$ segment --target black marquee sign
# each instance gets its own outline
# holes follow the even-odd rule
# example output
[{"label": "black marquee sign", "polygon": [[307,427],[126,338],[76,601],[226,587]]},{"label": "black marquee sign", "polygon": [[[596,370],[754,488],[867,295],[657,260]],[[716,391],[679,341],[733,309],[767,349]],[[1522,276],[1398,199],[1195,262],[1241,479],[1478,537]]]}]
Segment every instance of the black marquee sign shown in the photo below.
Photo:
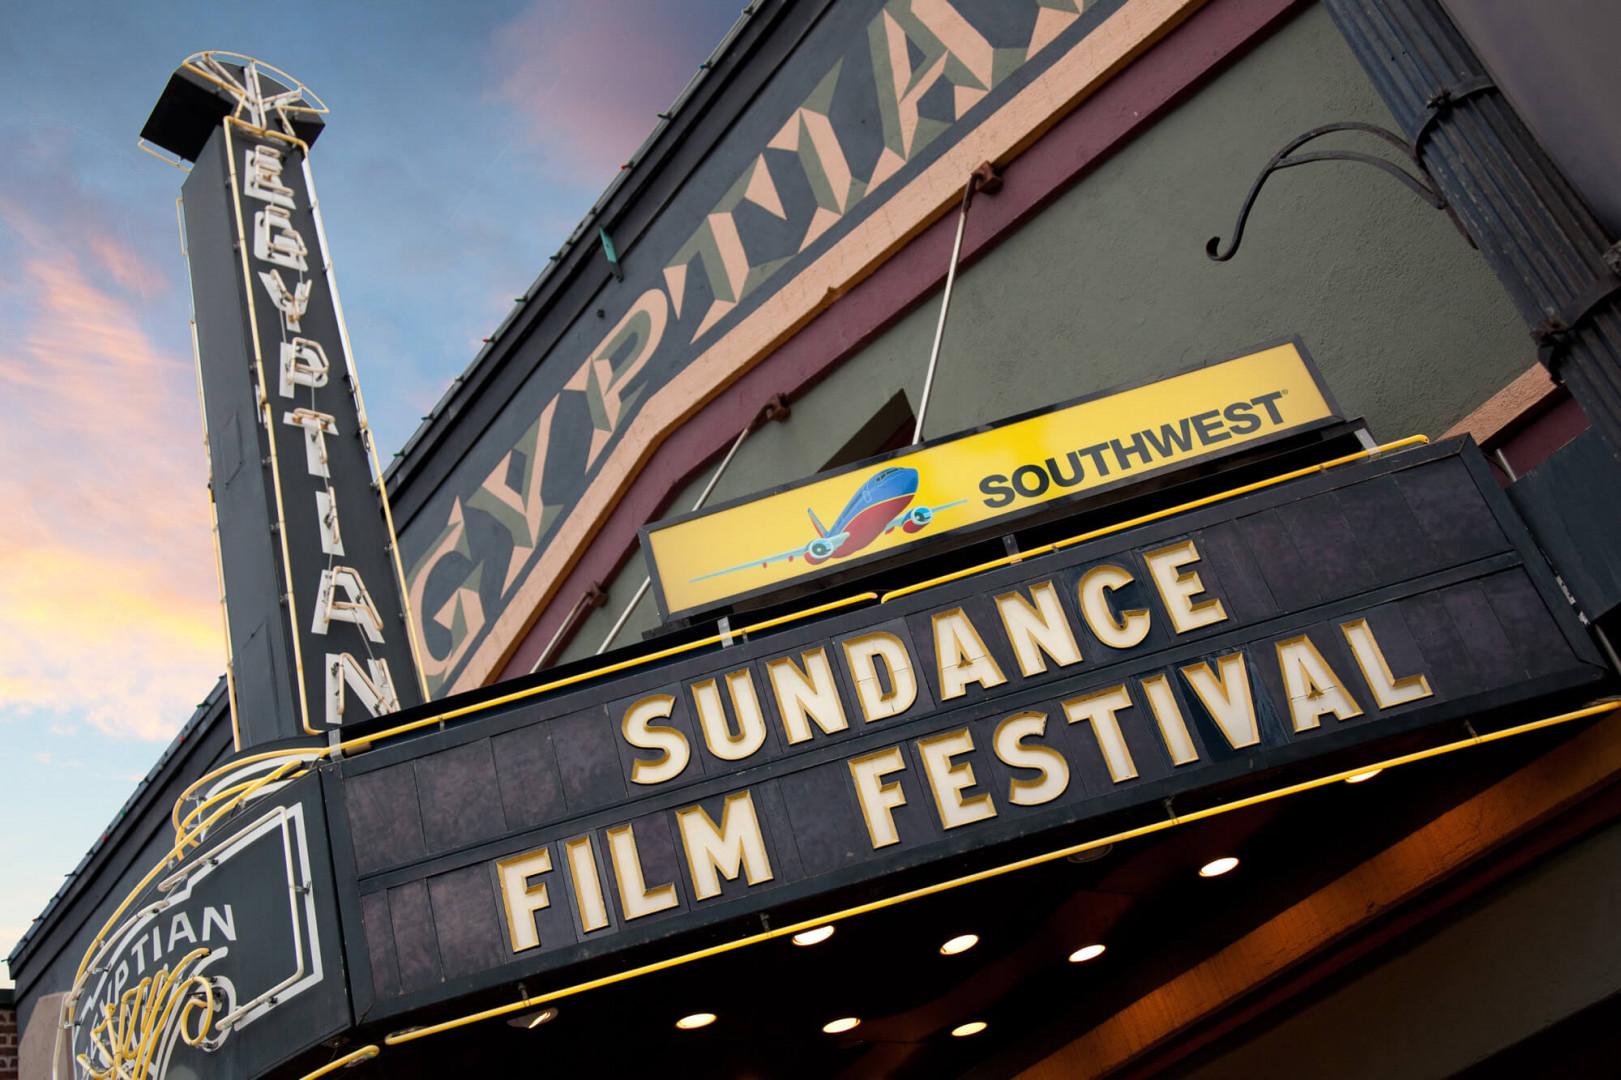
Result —
[{"label": "black marquee sign", "polygon": [[1212,789],[1264,783],[1292,764],[1364,764],[1396,737],[1454,736],[1463,720],[1488,725],[1496,710],[1593,688],[1604,671],[1476,451],[1453,444],[1358,464],[721,649],[525,704],[500,706],[445,731],[342,760],[326,780],[345,923],[358,1019],[385,1019],[485,987],[570,985],[590,964],[643,945],[671,955],[697,931],[758,930],[762,914],[818,916],[896,888],[895,882],[993,864],[1015,846],[1072,844],[1108,815],[1199,805]]}]

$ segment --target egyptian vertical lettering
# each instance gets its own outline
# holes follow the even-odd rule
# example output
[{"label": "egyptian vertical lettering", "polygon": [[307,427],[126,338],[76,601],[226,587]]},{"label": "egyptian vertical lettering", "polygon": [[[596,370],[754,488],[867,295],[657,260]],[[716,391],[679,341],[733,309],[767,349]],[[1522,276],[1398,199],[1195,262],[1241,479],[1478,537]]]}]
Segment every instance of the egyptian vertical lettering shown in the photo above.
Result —
[{"label": "egyptian vertical lettering", "polygon": [[[233,172],[249,324],[257,328],[255,410],[268,442],[267,477],[275,487],[273,524],[285,581],[282,602],[297,668],[292,696],[298,717],[294,730],[310,731],[397,709],[419,699],[420,691],[393,574],[389,573],[391,538],[374,496],[364,431],[326,253],[321,247],[312,183],[299,145],[270,143],[256,133],[226,131],[225,147]],[[269,731],[250,724],[250,738],[261,741]],[[225,566],[228,591],[233,567]]]}]

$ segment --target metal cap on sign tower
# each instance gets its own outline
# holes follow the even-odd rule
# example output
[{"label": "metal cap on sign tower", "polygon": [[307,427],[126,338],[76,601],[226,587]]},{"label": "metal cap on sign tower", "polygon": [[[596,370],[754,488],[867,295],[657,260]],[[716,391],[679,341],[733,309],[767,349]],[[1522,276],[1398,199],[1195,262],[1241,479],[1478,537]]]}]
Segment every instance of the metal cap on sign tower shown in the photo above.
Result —
[{"label": "metal cap on sign tower", "polygon": [[261,129],[275,129],[311,147],[324,129],[323,117],[329,110],[319,97],[291,75],[251,57],[225,51],[205,51],[191,55],[172,75],[140,134],[143,143],[150,143],[189,162],[197,161],[210,137],[230,115]]}]

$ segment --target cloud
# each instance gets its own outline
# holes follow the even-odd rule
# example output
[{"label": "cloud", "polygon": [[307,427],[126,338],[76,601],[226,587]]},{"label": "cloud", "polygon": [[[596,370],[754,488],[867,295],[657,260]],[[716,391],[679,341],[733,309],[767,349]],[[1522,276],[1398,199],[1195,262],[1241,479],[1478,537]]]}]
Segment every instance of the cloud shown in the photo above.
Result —
[{"label": "cloud", "polygon": [[566,166],[572,180],[587,187],[603,186],[654,127],[657,113],[669,107],[736,15],[737,4],[715,5],[694,2],[561,4],[553,0],[536,0],[516,18],[497,28],[492,37],[492,97],[516,108],[529,138],[547,148],[555,161]]},{"label": "cloud", "polygon": [[181,319],[163,304],[156,315],[176,325],[161,344],[144,327],[149,298],[169,292],[167,276],[134,247],[93,224],[94,214],[52,213],[49,222],[0,197],[0,226],[21,242],[1,252],[9,269],[0,296],[0,409],[0,499],[7,512],[0,516],[0,601],[0,697],[9,715],[38,718],[53,731],[80,718],[110,734],[162,740],[173,734],[223,667],[222,640],[192,362]]}]

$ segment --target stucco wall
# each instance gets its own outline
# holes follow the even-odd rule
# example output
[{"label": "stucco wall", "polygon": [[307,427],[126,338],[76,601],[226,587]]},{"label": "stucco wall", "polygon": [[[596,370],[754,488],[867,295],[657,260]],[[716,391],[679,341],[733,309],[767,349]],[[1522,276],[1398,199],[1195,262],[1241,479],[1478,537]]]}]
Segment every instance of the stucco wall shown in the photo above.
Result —
[{"label": "stucco wall", "polygon": [[[1310,127],[1341,119],[1393,122],[1324,11],[1312,6],[1090,174],[959,277],[928,418],[928,434],[942,434],[1075,396],[1161,374],[1281,336],[1300,334],[1348,414],[1365,416],[1378,439],[1440,433],[1524,369],[1531,358],[1530,341],[1493,276],[1448,219],[1369,166],[1328,162],[1279,173],[1268,183],[1237,258],[1219,266],[1204,256],[1206,238],[1226,234],[1254,174],[1286,140]],[[815,472],[899,388],[916,403],[939,307],[932,296],[796,403],[792,419],[752,435],[711,498],[717,502]],[[639,556],[609,585],[610,603],[590,617],[561,659],[590,655],[645,575]],[[633,641],[657,622],[652,601],[641,603],[617,643]],[[685,511],[702,487],[700,479],[672,504]]]}]

